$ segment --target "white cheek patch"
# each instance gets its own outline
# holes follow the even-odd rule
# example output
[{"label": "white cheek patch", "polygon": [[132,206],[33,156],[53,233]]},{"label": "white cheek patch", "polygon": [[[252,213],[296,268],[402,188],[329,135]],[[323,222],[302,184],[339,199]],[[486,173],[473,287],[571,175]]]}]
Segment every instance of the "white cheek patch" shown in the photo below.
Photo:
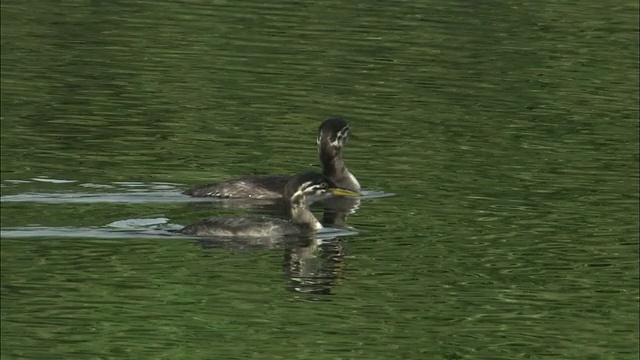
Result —
[{"label": "white cheek patch", "polygon": [[[302,191],[305,196],[306,200],[310,203],[323,199],[330,197],[332,194],[326,187],[319,185],[313,185]],[[295,195],[298,196],[298,194]]]},{"label": "white cheek patch", "polygon": [[311,195],[317,193],[317,192],[320,188],[320,186],[316,185],[306,188],[304,192],[308,195]]},{"label": "white cheek patch", "polygon": [[335,140],[331,142],[331,145],[336,148],[340,148],[343,147],[346,142],[347,138],[348,140],[349,128],[345,127],[338,133]]},{"label": "white cheek patch", "polygon": [[313,183],[309,181],[304,183],[303,183],[293,195],[292,198],[297,198],[302,196],[310,191],[313,187],[311,188],[308,187]]}]

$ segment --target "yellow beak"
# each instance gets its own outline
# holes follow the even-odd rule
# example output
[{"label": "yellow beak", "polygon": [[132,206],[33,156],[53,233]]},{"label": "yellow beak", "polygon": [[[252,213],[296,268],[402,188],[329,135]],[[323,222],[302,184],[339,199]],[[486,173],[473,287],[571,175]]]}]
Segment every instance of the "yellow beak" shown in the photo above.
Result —
[{"label": "yellow beak", "polygon": [[328,189],[333,193],[334,196],[341,196],[354,197],[358,197],[362,194],[355,192],[345,189],[339,188],[330,188],[332,189]]}]

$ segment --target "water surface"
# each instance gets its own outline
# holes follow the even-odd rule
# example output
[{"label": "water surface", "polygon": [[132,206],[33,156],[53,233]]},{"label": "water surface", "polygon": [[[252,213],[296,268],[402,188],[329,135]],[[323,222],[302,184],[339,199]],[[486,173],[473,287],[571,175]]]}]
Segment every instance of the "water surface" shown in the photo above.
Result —
[{"label": "water surface", "polygon": [[[170,359],[250,358],[379,359],[637,359],[638,351],[638,4],[627,2],[402,2],[219,2],[38,2],[2,2],[1,157],[1,357],[5,359],[91,359],[95,358]],[[368,192],[395,196],[366,198],[346,220],[351,231],[321,241],[224,243],[164,235],[163,226],[186,225],[203,217],[268,211],[208,201],[193,201],[179,193],[191,185],[250,174],[300,172],[318,168],[314,133],[323,118],[344,115],[355,135],[345,152],[346,163]]]}]

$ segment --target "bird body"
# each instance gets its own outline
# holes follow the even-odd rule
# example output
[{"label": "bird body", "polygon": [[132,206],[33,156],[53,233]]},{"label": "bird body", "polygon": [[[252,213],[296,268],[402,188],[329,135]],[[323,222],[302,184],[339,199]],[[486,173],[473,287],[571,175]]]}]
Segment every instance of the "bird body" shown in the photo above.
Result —
[{"label": "bird body", "polygon": [[186,227],[180,232],[189,235],[230,237],[239,236],[261,237],[282,236],[310,233],[312,229],[297,225],[288,220],[266,216],[251,216],[247,217],[223,217],[206,219]]},{"label": "bird body", "polygon": [[[342,158],[342,150],[349,138],[349,127],[346,121],[338,118],[332,118],[324,121],[319,127],[317,141],[319,157],[323,170],[323,175],[327,176],[338,187],[356,192],[360,191],[360,185],[355,176],[348,171]],[[184,194],[196,197],[234,198],[273,199],[283,198],[285,185],[293,178],[288,175],[258,175],[249,177],[226,180],[219,182],[195,187],[184,192]]]},{"label": "bird body", "polygon": [[187,190],[183,193],[195,197],[237,198],[274,199],[282,198],[284,186],[293,177],[285,175],[258,175],[251,177],[227,180],[213,184],[206,185]]},{"label": "bird body", "polygon": [[323,228],[310,209],[310,205],[315,202],[335,196],[341,196],[358,197],[359,193],[337,187],[332,180],[323,175],[315,173],[304,173],[293,177],[286,183],[283,190],[287,219],[264,216],[234,217],[222,217],[207,219],[184,227],[180,232],[187,235],[230,237],[229,236],[258,237],[281,236],[310,234]]}]

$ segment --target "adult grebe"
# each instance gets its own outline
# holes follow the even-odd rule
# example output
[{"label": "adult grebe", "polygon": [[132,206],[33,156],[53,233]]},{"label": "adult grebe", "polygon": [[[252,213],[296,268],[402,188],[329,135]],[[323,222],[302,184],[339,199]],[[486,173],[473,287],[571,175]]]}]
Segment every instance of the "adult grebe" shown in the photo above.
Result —
[{"label": "adult grebe", "polygon": [[[349,125],[341,118],[331,118],[324,121],[318,129],[317,146],[323,174],[332,180],[334,184],[338,187],[356,192],[360,191],[360,185],[356,178],[347,168],[342,157],[342,150],[349,139]],[[286,175],[260,175],[256,176],[227,180],[195,187],[184,192],[184,194],[197,197],[238,198],[273,199],[277,199],[283,197],[285,186],[292,176]]]}]

